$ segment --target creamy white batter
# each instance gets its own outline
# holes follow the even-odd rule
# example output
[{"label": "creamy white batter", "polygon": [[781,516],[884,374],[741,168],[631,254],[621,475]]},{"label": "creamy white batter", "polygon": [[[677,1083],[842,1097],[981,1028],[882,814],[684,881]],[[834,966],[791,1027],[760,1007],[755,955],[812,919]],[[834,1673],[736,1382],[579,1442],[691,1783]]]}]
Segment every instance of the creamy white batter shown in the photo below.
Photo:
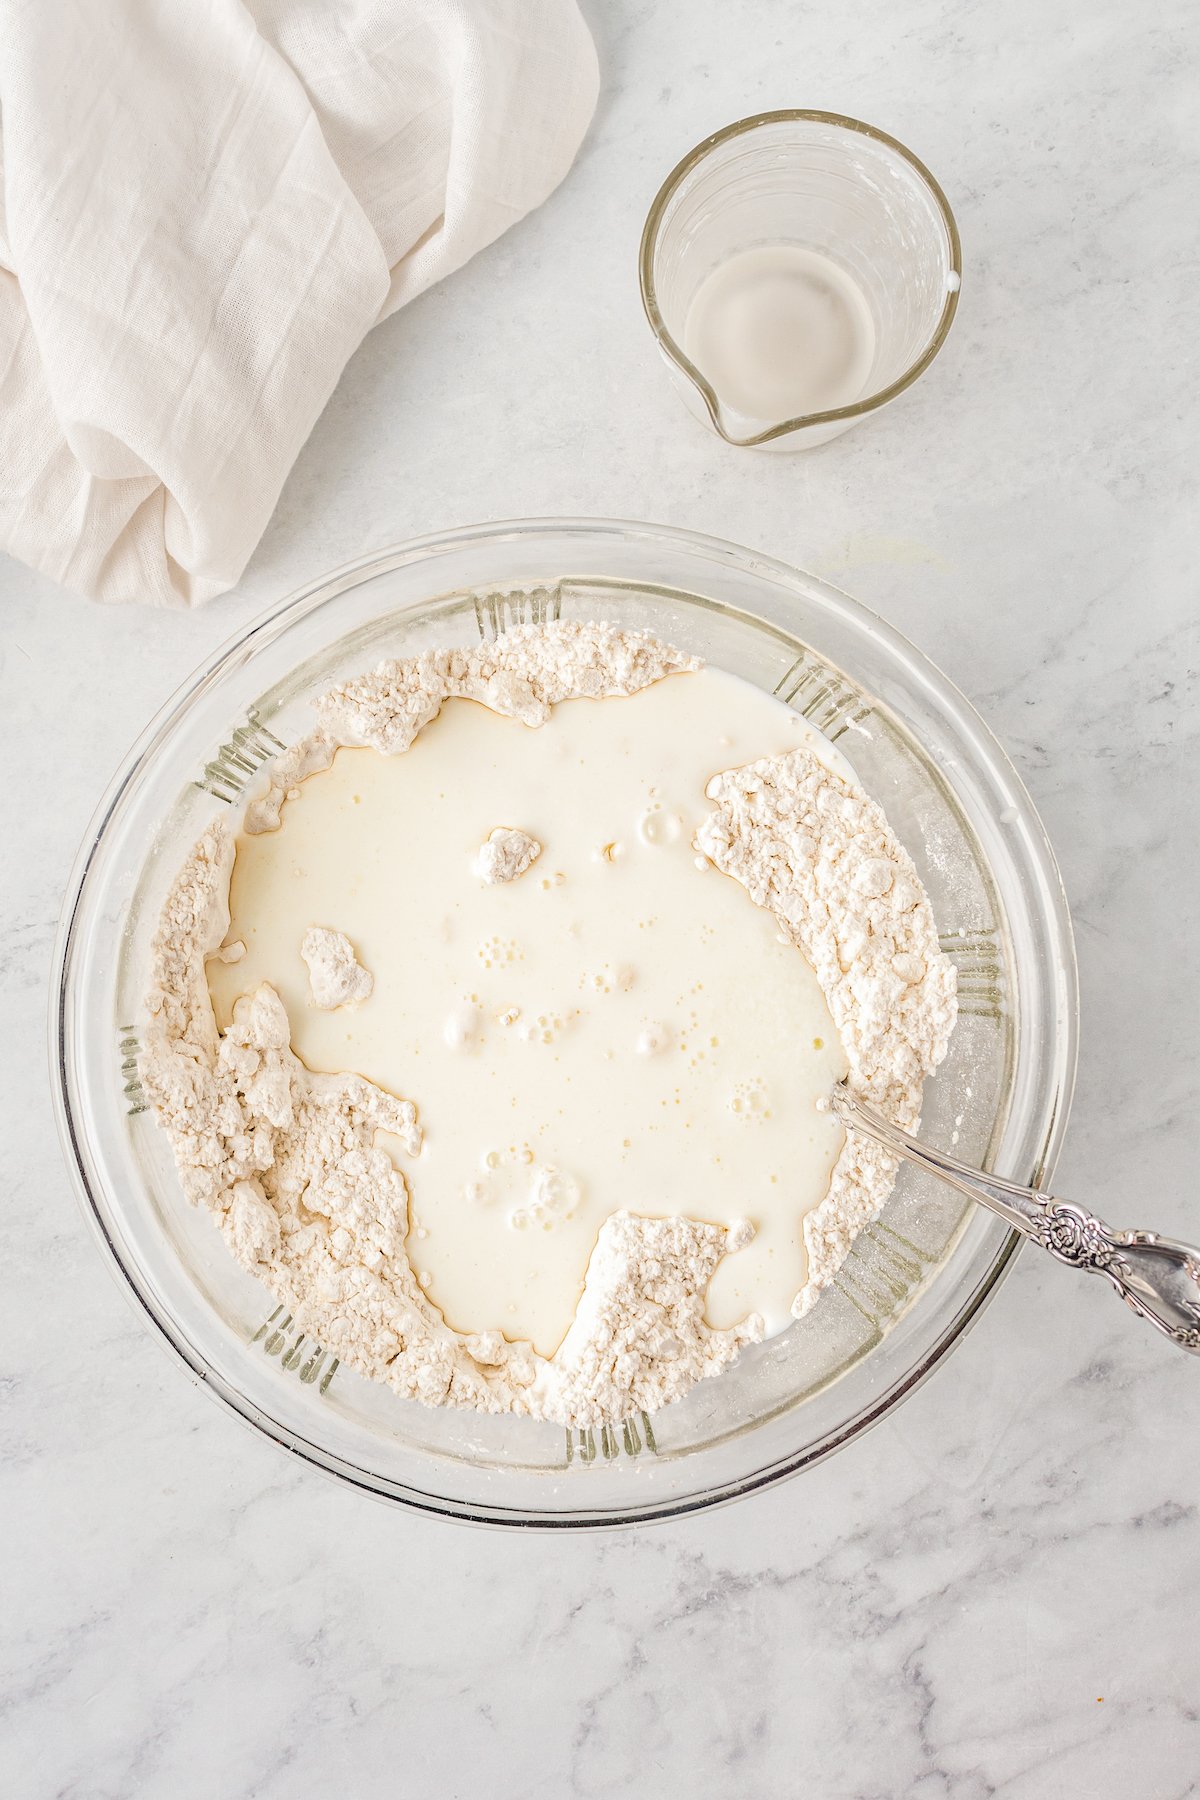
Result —
[{"label": "creamy white batter", "polygon": [[[754,1224],[754,1238],[719,1264],[707,1294],[708,1323],[724,1327],[758,1311],[770,1332],[785,1328],[806,1270],[802,1218],[824,1198],[844,1134],[831,1113],[817,1108],[847,1064],[814,972],[771,915],[692,848],[709,778],[723,769],[821,740],[795,713],[735,677],[709,669],[670,676],[630,697],[564,701],[538,730],[466,700],[449,700],[403,756],[342,747],[329,770],[304,780],[283,809],[281,830],[238,839],[228,939],[247,945],[239,962],[207,965],[218,1023],[227,1024],[235,997],[268,980],[285,1002],[295,1051],[312,1071],[352,1070],[417,1102],[425,1147],[405,1168],[411,1191],[408,1255],[426,1293],[459,1332],[497,1328],[550,1356],[569,1329],[599,1226],[616,1210]],[[343,934],[374,983],[366,999],[328,1011],[314,1005],[301,945],[312,927]],[[515,877],[498,880],[484,849],[502,827],[541,846]]]}]

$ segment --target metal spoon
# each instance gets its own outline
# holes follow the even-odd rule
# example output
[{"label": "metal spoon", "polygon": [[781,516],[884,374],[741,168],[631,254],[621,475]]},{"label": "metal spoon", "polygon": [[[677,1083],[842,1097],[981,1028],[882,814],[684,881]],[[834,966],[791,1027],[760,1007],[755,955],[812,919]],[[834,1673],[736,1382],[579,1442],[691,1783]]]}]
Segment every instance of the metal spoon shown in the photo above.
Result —
[{"label": "metal spoon", "polygon": [[904,1159],[930,1172],[964,1195],[987,1207],[1062,1263],[1106,1277],[1127,1305],[1181,1348],[1200,1355],[1200,1249],[1151,1232],[1115,1230],[1081,1206],[977,1171],[917,1140],[853,1097],[842,1082],[834,1091],[833,1107],[844,1123]]}]

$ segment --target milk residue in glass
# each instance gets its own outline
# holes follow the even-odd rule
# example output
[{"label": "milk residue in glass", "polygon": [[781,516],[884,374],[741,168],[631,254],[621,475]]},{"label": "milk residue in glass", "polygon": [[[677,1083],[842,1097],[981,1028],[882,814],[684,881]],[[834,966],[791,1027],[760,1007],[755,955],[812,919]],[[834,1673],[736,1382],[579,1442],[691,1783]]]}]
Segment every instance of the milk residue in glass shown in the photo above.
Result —
[{"label": "milk residue in glass", "polygon": [[869,383],[875,350],[875,330],[871,310],[861,289],[845,269],[818,251],[787,244],[773,244],[738,252],[714,268],[699,286],[685,319],[683,348],[712,386],[723,405],[750,420],[771,423],[836,409],[861,399]]}]

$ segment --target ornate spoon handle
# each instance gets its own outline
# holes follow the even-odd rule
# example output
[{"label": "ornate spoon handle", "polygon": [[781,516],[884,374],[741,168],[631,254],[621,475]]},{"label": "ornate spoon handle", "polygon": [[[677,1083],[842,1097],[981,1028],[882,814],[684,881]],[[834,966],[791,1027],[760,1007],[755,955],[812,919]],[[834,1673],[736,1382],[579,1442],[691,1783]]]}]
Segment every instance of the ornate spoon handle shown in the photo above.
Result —
[{"label": "ornate spoon handle", "polygon": [[1064,1264],[1106,1277],[1127,1305],[1183,1349],[1200,1354],[1200,1249],[1151,1232],[1114,1230],[1082,1206],[982,1173],[917,1140],[851,1096],[843,1084],[835,1090],[833,1104],[844,1123],[908,1161],[922,1167],[969,1198],[985,1205]]}]

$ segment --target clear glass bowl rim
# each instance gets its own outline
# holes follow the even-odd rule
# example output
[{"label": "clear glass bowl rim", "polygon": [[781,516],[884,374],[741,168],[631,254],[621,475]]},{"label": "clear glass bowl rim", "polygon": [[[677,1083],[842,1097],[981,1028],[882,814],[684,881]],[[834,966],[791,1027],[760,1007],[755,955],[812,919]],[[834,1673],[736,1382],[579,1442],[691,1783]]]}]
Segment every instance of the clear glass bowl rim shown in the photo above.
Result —
[{"label": "clear glass bowl rim", "polygon": [[[782,109],[753,115],[728,124],[692,148],[667,176],[652,203],[643,228],[639,252],[639,282],[644,312],[661,350],[701,395],[714,431],[733,447],[757,448],[800,430],[862,418],[881,408],[913,384],[930,365],[945,343],[958,307],[962,274],[962,248],[957,223],[944,191],[924,163],[900,141],[877,127],[849,116],[814,109]],[[750,436],[736,437],[726,430],[717,393],[668,330],[660,308],[654,277],[654,258],[665,211],[682,182],[714,149],[736,138],[772,124],[797,122],[826,124],[871,138],[897,154],[926,186],[941,215],[947,235],[953,283],[948,288],[938,322],[926,348],[902,374],[885,387],[848,406],[784,420]]]},{"label": "clear glass bowl rim", "polygon": [[815,1465],[883,1419],[928,1377],[979,1315],[1002,1281],[1024,1239],[1010,1230],[955,1314],[909,1369],[838,1429],[771,1466],[704,1492],[610,1512],[589,1508],[552,1513],[451,1504],[411,1489],[395,1492],[316,1444],[299,1440],[211,1367],[154,1303],[120,1253],[89,1181],[72,1107],[67,1031],[72,945],[92,863],[123,797],[185,706],[249,656],[335,596],[378,574],[469,546],[544,537],[631,541],[692,553],[782,582],[806,585],[847,621],[919,668],[923,679],[991,767],[997,765],[1031,828],[1027,844],[1048,903],[1059,958],[1060,1038],[1054,1097],[1040,1159],[1048,1179],[1066,1127],[1075,1078],[1078,1036],[1078,982],[1070,915],[1054,854],[1027,792],[1000,745],[968,700],[917,647],[867,606],[799,568],[725,540],[679,528],[618,519],[546,517],[489,522],[422,536],[369,553],[301,587],[225,641],[168,699],[133,745],[96,808],[71,871],[55,943],[49,998],[49,1044],[52,1094],[60,1140],[81,1210],[115,1280],[166,1350],[181,1360],[195,1381],[244,1423],[324,1472],[376,1498],[458,1522],[529,1529],[610,1529],[674,1518],[730,1503]]}]

